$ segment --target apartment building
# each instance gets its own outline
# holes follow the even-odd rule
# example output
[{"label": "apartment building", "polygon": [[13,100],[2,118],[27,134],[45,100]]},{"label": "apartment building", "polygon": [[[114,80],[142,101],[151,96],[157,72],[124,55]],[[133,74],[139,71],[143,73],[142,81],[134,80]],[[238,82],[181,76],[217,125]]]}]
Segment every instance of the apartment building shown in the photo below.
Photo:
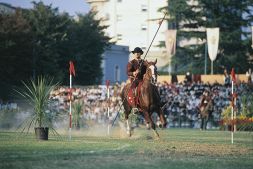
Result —
[{"label": "apartment building", "polygon": [[16,8],[8,4],[5,3],[1,3],[0,1],[0,14],[6,14],[15,13]]},{"label": "apartment building", "polygon": [[[105,32],[117,45],[122,45],[129,46],[130,51],[139,46],[146,52],[159,26],[159,21],[164,17],[164,13],[158,11],[159,8],[167,6],[167,0],[86,0],[90,5],[92,10],[97,12],[96,19],[102,19],[102,25],[107,25],[108,27]],[[168,56],[166,56],[166,52],[165,48],[158,47],[160,41],[165,41],[165,30],[168,28],[166,19],[162,24],[160,29],[154,41],[146,58],[150,60],[157,58],[158,60],[158,67],[164,65],[168,63]]]}]

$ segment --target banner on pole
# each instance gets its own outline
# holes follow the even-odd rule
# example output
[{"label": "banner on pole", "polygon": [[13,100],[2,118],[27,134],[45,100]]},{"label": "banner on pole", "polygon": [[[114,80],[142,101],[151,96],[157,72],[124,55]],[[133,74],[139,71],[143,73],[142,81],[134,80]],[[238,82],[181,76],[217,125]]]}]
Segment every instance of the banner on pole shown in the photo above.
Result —
[{"label": "banner on pole", "polygon": [[176,36],[177,30],[167,30],[165,33],[165,39],[166,37],[165,42],[165,44],[167,52],[169,56],[175,55],[176,51]]},{"label": "banner on pole", "polygon": [[217,55],[219,42],[219,28],[206,28],[207,38],[208,48],[208,52],[210,60],[213,61],[215,60]]},{"label": "banner on pole", "polygon": [[69,71],[70,75],[71,75],[75,76],[75,70],[74,65],[72,61],[69,61]]},{"label": "banner on pole", "polygon": [[253,48],[253,26],[251,26],[252,34],[252,43],[251,47]]}]

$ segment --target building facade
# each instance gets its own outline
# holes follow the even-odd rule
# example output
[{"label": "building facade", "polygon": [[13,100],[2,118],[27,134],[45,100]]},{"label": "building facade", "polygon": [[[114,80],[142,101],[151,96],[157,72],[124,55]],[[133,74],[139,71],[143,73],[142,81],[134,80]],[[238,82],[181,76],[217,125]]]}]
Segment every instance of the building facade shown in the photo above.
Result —
[{"label": "building facade", "polygon": [[[102,19],[102,25],[107,25],[108,27],[105,32],[117,45],[122,45],[129,46],[129,49],[132,50],[138,46],[140,47],[146,52],[159,26],[159,22],[164,17],[164,13],[158,11],[158,9],[167,6],[167,1],[163,0],[86,0],[90,5],[92,10],[97,12],[96,19]],[[165,19],[151,47],[147,56],[148,60],[158,59],[158,67],[168,63],[168,59],[165,48],[158,47],[161,41],[165,41],[165,30],[167,30],[167,22]]]},{"label": "building facade", "polygon": [[4,3],[0,3],[0,14],[6,14],[15,13],[16,8],[11,6],[11,5]]},{"label": "building facade", "polygon": [[106,80],[110,80],[111,85],[112,84],[114,84],[117,82],[122,83],[120,82],[125,82],[127,79],[126,68],[129,58],[129,47],[127,46],[117,45],[113,45],[103,53],[102,58],[102,64],[101,66],[103,71],[103,75],[102,84],[106,84]]}]

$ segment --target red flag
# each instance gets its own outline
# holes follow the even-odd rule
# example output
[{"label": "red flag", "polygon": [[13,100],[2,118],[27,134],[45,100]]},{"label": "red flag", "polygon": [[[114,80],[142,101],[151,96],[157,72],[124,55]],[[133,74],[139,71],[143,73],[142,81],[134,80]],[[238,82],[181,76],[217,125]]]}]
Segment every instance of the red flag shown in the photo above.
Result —
[{"label": "red flag", "polygon": [[233,82],[236,82],[236,78],[234,68],[232,68],[231,73],[232,78]]},{"label": "red flag", "polygon": [[75,70],[74,65],[72,61],[69,61],[69,71],[70,75],[74,75],[75,77]]}]

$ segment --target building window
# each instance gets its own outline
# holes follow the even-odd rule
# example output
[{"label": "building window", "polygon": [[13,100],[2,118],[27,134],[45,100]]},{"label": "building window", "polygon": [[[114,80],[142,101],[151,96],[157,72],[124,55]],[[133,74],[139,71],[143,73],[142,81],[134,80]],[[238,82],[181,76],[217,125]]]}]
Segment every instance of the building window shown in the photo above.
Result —
[{"label": "building window", "polygon": [[104,83],[106,79],[105,80],[106,76],[106,61],[107,57],[106,59],[103,53],[102,58],[103,58],[101,64],[101,68],[103,72],[102,71],[103,75],[103,79],[102,79]]},{"label": "building window", "polygon": [[117,34],[117,40],[122,40],[122,34]]},{"label": "building window", "polygon": [[147,10],[147,5],[141,5],[141,10],[142,12],[146,12]]},{"label": "building window", "polygon": [[115,82],[119,82],[120,80],[120,70],[118,65],[116,65],[114,71],[114,80]]},{"label": "building window", "polygon": [[141,50],[146,50],[146,47],[144,46],[140,47],[143,49]]},{"label": "building window", "polygon": [[106,12],[105,19],[105,20],[109,20],[110,19],[110,15],[107,13]]},{"label": "building window", "polygon": [[117,0],[118,3],[121,3],[123,1],[121,0]]},{"label": "building window", "polygon": [[146,29],[147,31],[147,25],[143,24],[141,26],[141,30],[145,31]]},{"label": "building window", "polygon": [[91,9],[91,11],[97,11],[97,6],[93,6]]},{"label": "building window", "polygon": [[117,15],[117,21],[122,21],[122,15]]}]

